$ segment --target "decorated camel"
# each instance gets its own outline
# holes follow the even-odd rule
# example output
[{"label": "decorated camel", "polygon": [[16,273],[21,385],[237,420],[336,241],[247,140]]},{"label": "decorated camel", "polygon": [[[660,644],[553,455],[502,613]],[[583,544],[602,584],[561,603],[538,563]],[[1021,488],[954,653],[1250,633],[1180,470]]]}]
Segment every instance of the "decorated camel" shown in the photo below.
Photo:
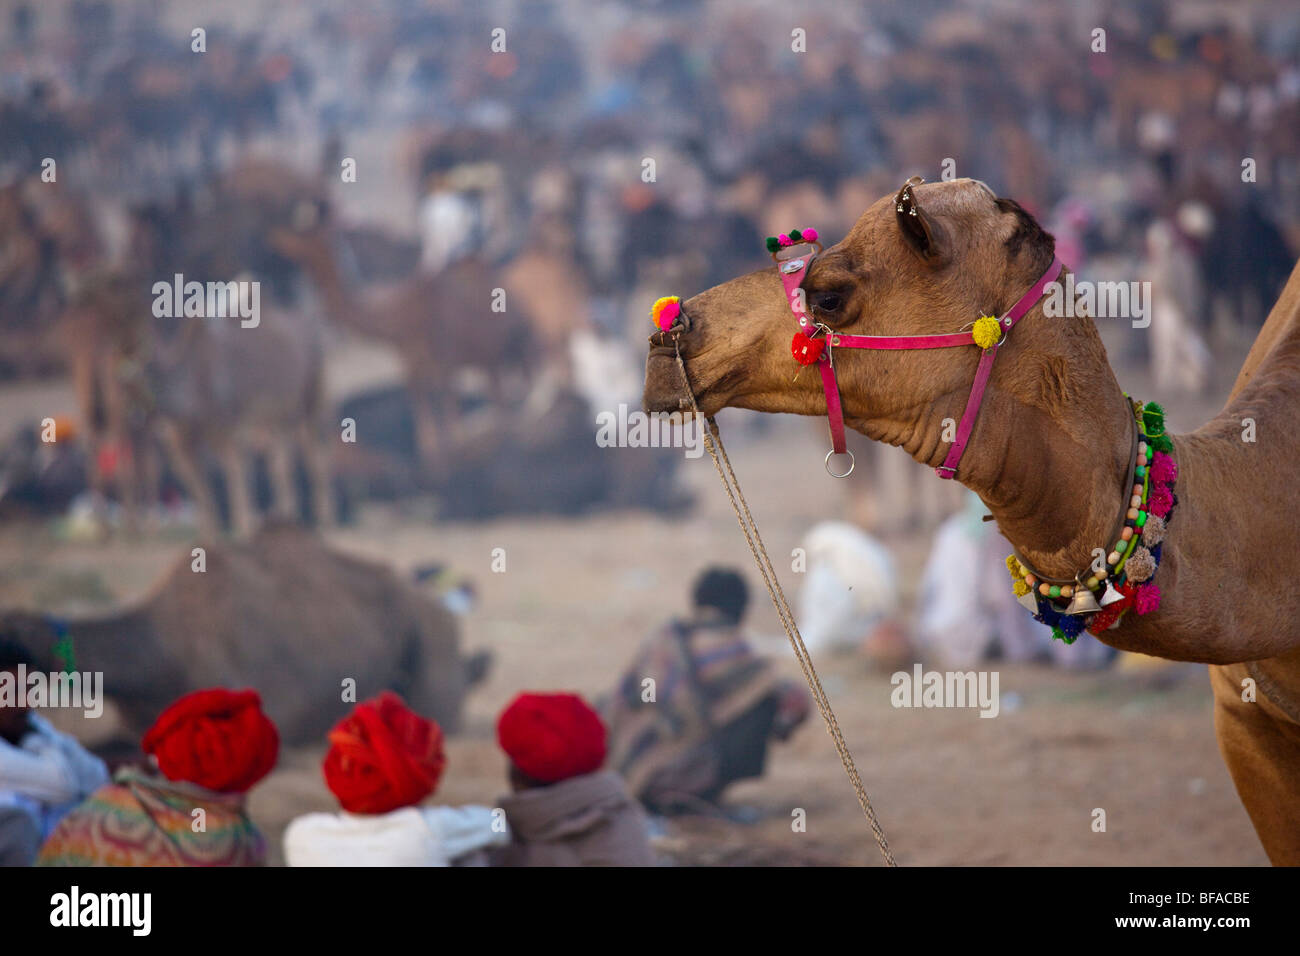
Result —
[{"label": "decorated camel", "polygon": [[203,686],[256,687],[287,743],[317,742],[349,708],[345,695],[351,685],[355,701],[388,688],[399,692],[418,710],[452,732],[459,727],[462,703],[472,685],[487,673],[487,655],[461,656],[458,624],[452,613],[384,566],[339,553],[311,533],[288,523],[270,522],[249,543],[213,542],[201,559],[185,553],[144,600],[112,614],[63,620],[25,611],[0,612],[0,629],[15,633],[32,651],[43,670],[71,664],[77,672],[102,672],[105,693],[117,706],[128,734],[142,732],[173,699]]},{"label": "decorated camel", "polygon": [[[1290,467],[1300,448],[1300,268],[1292,276],[1248,356],[1223,412],[1192,434],[1169,436],[1159,407],[1135,403],[1120,389],[1092,320],[1045,315],[1053,286],[1068,270],[1055,258],[1054,241],[1025,210],[972,179],[922,185],[915,179],[868,209],[843,241],[821,252],[816,234],[793,231],[770,242],[780,266],[734,279],[681,302],[657,302],[659,326],[648,354],[644,400],[648,412],[690,408],[677,360],[678,348],[700,411],[709,416],[726,407],[831,417],[876,440],[889,443],[977,492],[1016,551],[1007,563],[1022,603],[1068,642],[1085,627],[1114,647],[1170,659],[1210,663],[1219,746],[1265,850],[1275,864],[1300,864],[1300,605],[1291,580],[1300,567],[1288,502],[1296,496]],[[828,457],[828,466],[844,473],[849,463]],[[818,366],[797,376],[798,362]]]}]

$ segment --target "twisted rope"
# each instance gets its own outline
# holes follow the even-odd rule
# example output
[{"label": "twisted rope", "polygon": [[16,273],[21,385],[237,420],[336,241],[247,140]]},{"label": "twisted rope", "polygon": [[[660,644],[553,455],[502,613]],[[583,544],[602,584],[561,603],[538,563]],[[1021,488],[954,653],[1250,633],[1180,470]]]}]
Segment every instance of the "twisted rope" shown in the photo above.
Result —
[{"label": "twisted rope", "polygon": [[[801,635],[728,457],[715,418],[709,417],[704,440],[771,599],[785,630],[797,660],[883,857],[888,866],[896,867],[886,836],[878,820],[823,686]],[[674,338],[677,365],[694,415],[698,422],[700,415],[679,348]]]}]

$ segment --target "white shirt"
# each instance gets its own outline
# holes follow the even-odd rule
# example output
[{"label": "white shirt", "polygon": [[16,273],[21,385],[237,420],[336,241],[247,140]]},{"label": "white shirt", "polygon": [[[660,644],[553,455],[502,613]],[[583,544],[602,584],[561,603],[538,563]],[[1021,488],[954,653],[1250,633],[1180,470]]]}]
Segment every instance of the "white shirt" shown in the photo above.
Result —
[{"label": "white shirt", "polygon": [[503,814],[495,814],[491,808],[479,806],[458,807],[406,807],[386,814],[314,813],[298,817],[290,823],[283,837],[286,863],[292,867],[324,866],[449,866],[457,858],[492,845],[503,845],[509,842],[510,836]]},{"label": "white shirt", "polygon": [[17,747],[0,738],[0,806],[16,806],[27,810],[40,824],[43,839],[47,836],[62,815],[108,781],[107,769],[101,760],[88,752],[71,736],[58,731],[36,713],[29,713],[28,720],[30,729]]}]

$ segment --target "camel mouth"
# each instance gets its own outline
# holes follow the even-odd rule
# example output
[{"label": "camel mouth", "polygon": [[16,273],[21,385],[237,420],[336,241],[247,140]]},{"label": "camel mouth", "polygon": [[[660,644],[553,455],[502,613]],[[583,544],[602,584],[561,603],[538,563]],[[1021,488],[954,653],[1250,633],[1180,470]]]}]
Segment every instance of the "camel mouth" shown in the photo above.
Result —
[{"label": "camel mouth", "polygon": [[690,399],[683,384],[676,360],[675,349],[652,346],[647,357],[642,407],[647,414],[684,411],[690,409]]},{"label": "camel mouth", "polygon": [[[643,393],[643,410],[648,414],[666,412],[690,412],[691,401],[676,361],[676,353],[672,350],[652,348],[647,358],[645,386]],[[697,407],[701,415],[710,416],[728,405],[727,394],[745,375],[744,370],[738,369],[727,372],[704,385],[699,382],[698,369],[692,369],[693,361],[686,363],[688,374],[692,382]]]}]

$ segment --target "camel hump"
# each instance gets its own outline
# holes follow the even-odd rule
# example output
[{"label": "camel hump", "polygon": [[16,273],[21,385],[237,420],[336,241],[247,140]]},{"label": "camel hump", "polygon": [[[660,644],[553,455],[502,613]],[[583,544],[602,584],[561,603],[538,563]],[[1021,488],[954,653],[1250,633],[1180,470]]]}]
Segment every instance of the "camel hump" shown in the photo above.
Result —
[{"label": "camel hump", "polygon": [[1247,384],[1258,376],[1279,373],[1284,377],[1300,376],[1296,358],[1300,355],[1300,262],[1298,262],[1248,354],[1228,399],[1229,407]]}]

